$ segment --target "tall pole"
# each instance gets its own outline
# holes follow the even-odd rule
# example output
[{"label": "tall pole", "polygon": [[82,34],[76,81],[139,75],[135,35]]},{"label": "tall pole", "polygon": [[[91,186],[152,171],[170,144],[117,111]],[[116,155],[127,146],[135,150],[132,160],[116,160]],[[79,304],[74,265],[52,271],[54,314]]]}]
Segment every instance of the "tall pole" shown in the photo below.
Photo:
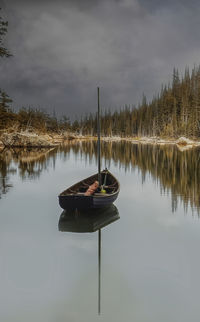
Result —
[{"label": "tall pole", "polygon": [[100,316],[101,310],[101,229],[99,229],[98,234],[98,313]]},{"label": "tall pole", "polygon": [[98,104],[97,122],[97,126],[98,140],[98,178],[99,184],[101,187],[101,154],[100,137],[101,128],[100,123],[100,94],[99,87],[97,87]]}]

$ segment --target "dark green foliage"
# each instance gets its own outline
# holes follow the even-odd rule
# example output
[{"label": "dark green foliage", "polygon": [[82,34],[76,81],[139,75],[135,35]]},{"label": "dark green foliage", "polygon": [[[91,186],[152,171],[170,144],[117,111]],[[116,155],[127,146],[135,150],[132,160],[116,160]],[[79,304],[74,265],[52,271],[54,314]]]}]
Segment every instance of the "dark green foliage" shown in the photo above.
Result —
[{"label": "dark green foliage", "polygon": [[8,112],[11,111],[10,107],[10,103],[12,103],[12,99],[10,99],[10,98],[4,91],[0,90],[0,106],[1,110],[6,111],[4,112]]},{"label": "dark green foliage", "polygon": [[[13,112],[11,111],[10,104],[12,101],[6,93],[4,90],[3,92],[0,88],[0,129],[3,128],[10,126],[13,122],[14,116]],[[7,32],[7,30],[8,22],[3,20],[3,19],[0,15],[0,57],[7,57],[11,56],[10,52],[4,47],[3,43],[3,39]],[[1,7],[0,9],[1,11]]]},{"label": "dark green foliage", "polygon": [[8,127],[12,125],[15,119],[15,115],[12,111],[10,107],[10,104],[12,101],[9,97],[4,91],[0,90],[0,129]]},{"label": "dark green foliage", "polygon": [[[10,52],[4,47],[4,42],[3,44],[4,36],[5,36],[7,32],[8,22],[3,20],[3,19],[0,15],[0,57],[7,57],[11,56]],[[1,7],[0,9],[1,11]]]}]

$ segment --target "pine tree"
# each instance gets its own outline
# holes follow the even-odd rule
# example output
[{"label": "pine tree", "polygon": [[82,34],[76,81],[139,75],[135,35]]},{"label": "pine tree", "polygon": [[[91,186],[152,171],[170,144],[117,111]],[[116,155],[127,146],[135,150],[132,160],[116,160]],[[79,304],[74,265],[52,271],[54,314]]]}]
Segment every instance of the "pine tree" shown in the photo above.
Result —
[{"label": "pine tree", "polygon": [[[4,36],[5,36],[7,32],[8,22],[3,20],[3,19],[0,15],[0,57],[7,57],[11,56],[11,54],[8,49],[7,50],[4,46]],[[0,9],[1,11],[1,7]]]}]

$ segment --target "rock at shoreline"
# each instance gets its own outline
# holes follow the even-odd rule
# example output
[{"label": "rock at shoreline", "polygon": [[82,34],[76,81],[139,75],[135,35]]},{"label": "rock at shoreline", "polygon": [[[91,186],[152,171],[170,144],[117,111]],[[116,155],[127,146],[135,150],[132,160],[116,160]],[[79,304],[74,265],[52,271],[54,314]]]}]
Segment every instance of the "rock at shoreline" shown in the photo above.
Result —
[{"label": "rock at shoreline", "polygon": [[184,137],[180,137],[176,142],[177,145],[185,146],[188,145],[192,145],[195,143],[189,139]]},{"label": "rock at shoreline", "polygon": [[53,144],[47,140],[41,137],[36,134],[30,133],[26,133],[22,132],[20,133],[16,132],[18,133],[5,133],[1,136],[1,140],[6,147],[51,147],[55,145]]}]

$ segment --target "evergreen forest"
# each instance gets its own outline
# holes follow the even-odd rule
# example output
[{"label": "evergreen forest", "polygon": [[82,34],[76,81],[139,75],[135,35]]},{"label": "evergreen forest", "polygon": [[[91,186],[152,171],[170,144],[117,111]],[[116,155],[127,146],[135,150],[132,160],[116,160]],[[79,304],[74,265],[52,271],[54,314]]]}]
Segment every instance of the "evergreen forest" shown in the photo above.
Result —
[{"label": "evergreen forest", "polygon": [[[105,136],[138,137],[144,136],[176,138],[182,136],[195,139],[200,138],[200,66],[192,69],[191,74],[188,68],[185,69],[184,77],[180,78],[178,70],[174,68],[172,83],[167,86],[162,86],[160,93],[149,102],[144,95],[142,101],[137,107],[125,106],[119,110],[113,112],[106,110],[101,113],[101,133]],[[0,92],[0,131],[6,128],[29,129],[45,132],[54,132],[61,133],[64,131],[69,131],[78,134],[95,136],[97,133],[97,117],[95,113],[83,116],[81,119],[71,122],[67,116],[58,119],[55,114],[50,116],[45,110],[30,108],[21,108],[18,112],[12,111],[11,104],[12,100],[2,89]]]},{"label": "evergreen forest", "polygon": [[[188,68],[185,69],[184,76],[180,79],[178,70],[174,68],[172,83],[167,86],[162,86],[160,93],[149,102],[144,95],[141,104],[137,107],[132,107],[126,106],[119,111],[112,113],[109,111],[105,111],[102,116],[101,125],[101,133],[106,136],[111,136],[115,135],[123,137],[139,137],[143,136],[158,137],[168,137],[175,138],[183,136],[195,139],[200,138],[200,66],[193,68],[191,74]],[[96,135],[96,116],[91,114],[76,124],[76,130],[84,134]]]}]

